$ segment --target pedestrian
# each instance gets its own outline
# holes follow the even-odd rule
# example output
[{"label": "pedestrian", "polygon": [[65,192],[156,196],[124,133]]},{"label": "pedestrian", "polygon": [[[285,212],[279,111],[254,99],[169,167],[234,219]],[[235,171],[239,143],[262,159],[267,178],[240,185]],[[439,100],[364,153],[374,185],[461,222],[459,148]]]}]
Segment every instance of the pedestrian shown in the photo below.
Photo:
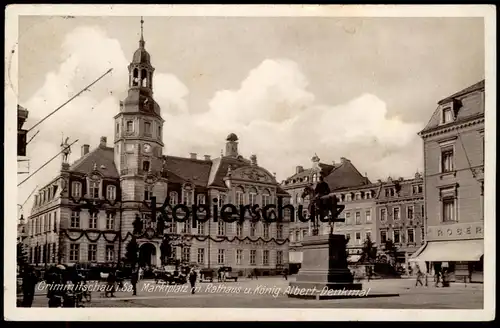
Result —
[{"label": "pedestrian", "polygon": [[110,296],[111,297],[115,297],[114,292],[115,292],[115,288],[116,278],[115,272],[111,271],[108,276],[107,280],[107,284],[105,292],[105,296],[108,297],[109,294]]},{"label": "pedestrian", "polygon": [[441,264],[440,262],[436,262],[435,264],[434,262],[434,277],[435,287],[438,287],[439,282],[441,281],[442,273],[441,274],[442,269]]},{"label": "pedestrian", "polygon": [[191,269],[189,273],[189,280],[191,288],[191,294],[194,294],[195,292],[195,287],[197,276],[197,274],[195,268],[191,268]]},{"label": "pedestrian", "polygon": [[48,270],[51,272],[47,275],[47,283],[48,287],[47,289],[48,307],[55,308],[62,306],[62,302],[64,298],[66,293],[65,286],[65,281],[63,277],[63,274],[66,268],[60,264]]},{"label": "pedestrian", "polygon": [[371,278],[372,274],[372,268],[369,264],[369,266],[367,266],[367,281],[369,282]]},{"label": "pedestrian", "polygon": [[34,269],[32,266],[27,266],[24,271],[23,276],[22,286],[23,296],[22,307],[31,307],[33,302],[35,292],[35,288],[38,282],[38,278]]},{"label": "pedestrian", "polygon": [[287,280],[288,274],[288,270],[286,267],[283,271],[283,276],[285,280]]},{"label": "pedestrian", "polygon": [[131,283],[133,288],[133,295],[136,296],[137,294],[137,285],[139,278],[139,273],[137,269],[134,269],[132,273],[131,279]]},{"label": "pedestrian", "polygon": [[423,285],[422,279],[423,275],[423,272],[421,271],[419,266],[417,264],[416,269],[416,280],[415,287],[417,287],[419,283],[422,287]]},{"label": "pedestrian", "polygon": [[138,280],[141,280],[143,276],[144,272],[143,268],[141,266],[139,269],[138,275],[139,274],[138,276]]}]

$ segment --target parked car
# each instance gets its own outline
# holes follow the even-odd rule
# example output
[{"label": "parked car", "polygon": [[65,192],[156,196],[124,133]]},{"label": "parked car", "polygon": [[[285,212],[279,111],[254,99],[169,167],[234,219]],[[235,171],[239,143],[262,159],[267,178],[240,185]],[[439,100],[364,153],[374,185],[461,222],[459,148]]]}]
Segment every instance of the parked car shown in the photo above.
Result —
[{"label": "parked car", "polygon": [[223,267],[221,268],[225,273],[225,280],[234,280],[236,283],[237,281],[239,276],[237,271],[233,271],[232,268],[233,267]]},{"label": "parked car", "polygon": [[204,268],[200,270],[200,282],[207,281],[213,282],[214,276],[216,276],[216,273],[214,269],[210,268]]}]

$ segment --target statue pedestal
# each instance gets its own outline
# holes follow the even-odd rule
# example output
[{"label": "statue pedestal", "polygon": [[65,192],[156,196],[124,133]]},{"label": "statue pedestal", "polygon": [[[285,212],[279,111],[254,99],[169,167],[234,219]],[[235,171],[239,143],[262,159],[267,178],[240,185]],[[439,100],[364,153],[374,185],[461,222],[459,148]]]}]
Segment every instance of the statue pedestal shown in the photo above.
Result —
[{"label": "statue pedestal", "polygon": [[298,273],[296,281],[289,284],[287,295],[289,297],[318,299],[319,298],[333,298],[349,296],[362,296],[362,284],[353,282],[353,276],[347,266],[346,243],[345,235],[330,234],[326,235],[309,236],[305,237],[302,243],[303,259],[301,268]]}]

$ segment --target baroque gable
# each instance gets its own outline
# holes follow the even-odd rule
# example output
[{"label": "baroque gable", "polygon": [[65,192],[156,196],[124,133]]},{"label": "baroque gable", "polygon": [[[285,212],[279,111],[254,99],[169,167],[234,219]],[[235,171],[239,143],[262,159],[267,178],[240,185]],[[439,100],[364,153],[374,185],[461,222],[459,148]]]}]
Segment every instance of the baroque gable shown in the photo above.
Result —
[{"label": "baroque gable", "polygon": [[243,167],[235,170],[231,172],[231,179],[247,181],[254,182],[270,184],[276,183],[275,178],[266,170],[262,168],[258,167]]}]

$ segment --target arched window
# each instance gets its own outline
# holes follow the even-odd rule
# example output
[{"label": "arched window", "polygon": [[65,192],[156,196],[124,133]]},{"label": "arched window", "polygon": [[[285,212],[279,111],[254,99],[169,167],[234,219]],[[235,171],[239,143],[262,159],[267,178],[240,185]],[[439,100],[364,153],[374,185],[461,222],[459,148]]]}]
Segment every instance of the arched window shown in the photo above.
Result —
[{"label": "arched window", "polygon": [[271,196],[270,191],[268,189],[264,189],[262,196],[262,205],[263,207],[270,204]]},{"label": "arched window", "polygon": [[190,206],[193,204],[194,200],[194,192],[193,188],[189,185],[186,185],[183,190],[183,199],[182,201],[185,205]]},{"label": "arched window", "polygon": [[242,205],[244,205],[244,189],[241,187],[237,187],[236,190],[236,204],[237,206]]},{"label": "arched window", "polygon": [[132,82],[132,86],[138,86],[139,84],[138,70],[136,67],[133,71]]},{"label": "arched window", "polygon": [[148,78],[148,74],[146,69],[142,69],[141,74],[141,85],[142,87],[146,87],[148,86],[147,84]]},{"label": "arched window", "polygon": [[178,204],[178,196],[177,192],[173,191],[169,193],[169,198],[170,196],[169,203],[170,205],[174,206]]},{"label": "arched window", "polygon": [[73,182],[72,185],[72,196],[75,197],[81,197],[82,193],[82,184],[79,182]]},{"label": "arched window", "polygon": [[317,176],[318,175],[314,174],[312,176],[312,182],[316,182],[317,180]]},{"label": "arched window", "polygon": [[251,205],[255,205],[257,202],[257,190],[253,187],[251,187],[249,191],[249,204]]},{"label": "arched window", "polygon": [[112,185],[109,185],[107,188],[107,199],[112,201],[116,199],[116,187]]},{"label": "arched window", "polygon": [[91,198],[99,198],[99,184],[101,184],[97,181],[91,181],[89,187],[89,193]]}]

